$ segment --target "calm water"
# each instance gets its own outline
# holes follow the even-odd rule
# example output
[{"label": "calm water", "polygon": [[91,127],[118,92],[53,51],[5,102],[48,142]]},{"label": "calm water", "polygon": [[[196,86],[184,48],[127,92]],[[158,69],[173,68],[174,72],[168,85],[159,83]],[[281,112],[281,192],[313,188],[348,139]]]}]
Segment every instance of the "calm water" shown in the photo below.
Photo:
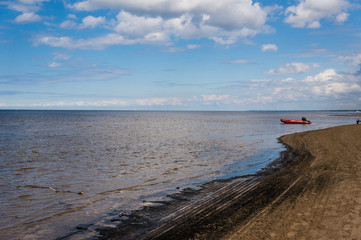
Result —
[{"label": "calm water", "polygon": [[[84,239],[94,236],[96,228],[112,225],[109,219],[121,212],[129,212],[147,204],[147,201],[167,199],[166,195],[177,192],[186,187],[196,187],[203,183],[219,178],[223,178],[255,172],[277,158],[284,147],[278,143],[277,138],[285,134],[346,124],[352,124],[357,120],[353,117],[332,117],[330,112],[160,112],[116,111],[0,111],[0,239],[53,239],[67,236],[66,239]],[[283,117],[300,119],[303,115],[312,120],[312,125],[284,125],[278,120]],[[87,231],[78,232],[75,227],[81,224],[91,224]]]}]

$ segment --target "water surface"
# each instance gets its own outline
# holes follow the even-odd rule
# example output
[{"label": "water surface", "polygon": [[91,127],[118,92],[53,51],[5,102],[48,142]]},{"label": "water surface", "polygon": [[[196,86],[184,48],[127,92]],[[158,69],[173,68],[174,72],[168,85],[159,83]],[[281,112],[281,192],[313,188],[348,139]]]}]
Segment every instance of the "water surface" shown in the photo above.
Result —
[{"label": "water surface", "polygon": [[[139,208],[154,200],[167,200],[166,196],[187,187],[196,187],[203,183],[216,179],[253,173],[277,158],[283,149],[277,138],[285,134],[354,123],[355,118],[329,116],[331,112],[167,112],[115,111],[8,111],[2,110],[0,114],[0,211],[0,239],[54,239],[66,236],[66,239],[85,239],[96,235],[95,228],[115,225],[108,220],[122,211],[128,212]],[[312,125],[286,125],[279,122],[280,117],[300,119],[303,115],[312,120]],[[86,226],[87,231],[78,231],[75,226]]]}]

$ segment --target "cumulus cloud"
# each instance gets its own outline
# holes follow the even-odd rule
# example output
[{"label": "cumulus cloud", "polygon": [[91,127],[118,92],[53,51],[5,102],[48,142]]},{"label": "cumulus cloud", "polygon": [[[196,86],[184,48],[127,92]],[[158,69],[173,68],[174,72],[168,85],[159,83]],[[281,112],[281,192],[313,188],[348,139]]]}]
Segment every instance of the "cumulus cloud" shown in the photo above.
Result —
[{"label": "cumulus cloud", "polygon": [[[117,24],[115,28],[116,32],[130,39],[147,36],[149,34],[162,34],[166,40],[176,37],[185,39],[205,37],[211,39],[220,44],[233,44],[241,38],[255,35],[263,31],[268,31],[270,27],[265,25],[267,17],[267,11],[261,8],[260,4],[249,1],[228,0],[211,7],[212,3],[204,1],[196,1],[188,6],[185,2],[177,2],[165,0],[161,3],[151,2],[130,7],[125,5],[125,9],[135,10],[140,11],[144,11],[144,5],[148,6],[147,10],[150,14],[144,15],[138,14],[134,14],[129,11],[121,10],[117,17]],[[119,6],[124,6],[118,1]],[[88,4],[96,3],[92,1]]]},{"label": "cumulus cloud", "polygon": [[349,14],[345,12],[343,12],[339,14],[336,16],[336,22],[341,23],[345,22],[345,20],[346,22],[349,16]]},{"label": "cumulus cloud", "polygon": [[342,78],[342,75],[338,74],[334,69],[326,69],[326,70],[314,76],[309,76],[303,80],[303,82],[312,83],[317,83],[328,82],[332,80],[333,81],[338,80]]},{"label": "cumulus cloud", "polygon": [[59,26],[60,28],[69,29],[73,29],[77,28],[78,29],[95,28],[106,24],[107,23],[105,17],[101,16],[97,17],[91,16],[90,15],[86,17],[83,18],[81,23],[79,25],[75,20],[78,18],[74,15],[69,13],[68,18],[68,19],[63,21]]},{"label": "cumulus cloud", "polygon": [[42,3],[47,1],[49,0],[16,0],[14,1],[7,1],[0,3],[6,5],[7,5],[8,8],[15,11],[20,12],[22,13],[13,20],[17,23],[26,23],[37,22],[42,20],[42,17],[35,13],[37,12],[41,9]]},{"label": "cumulus cloud", "polygon": [[[104,42],[104,37],[113,36],[112,41],[108,41],[108,46],[116,44],[134,44],[138,43],[147,44],[159,44],[159,43],[171,45],[175,39],[192,39],[207,38],[212,40],[221,45],[230,45],[235,43],[241,39],[254,36],[260,33],[271,33],[275,31],[266,24],[268,14],[275,9],[271,7],[263,7],[258,3],[251,0],[228,0],[224,1],[208,0],[196,0],[192,1],[184,0],[179,1],[165,0],[150,1],[140,0],[129,1],[125,0],[118,1],[114,0],[100,1],[102,0],[86,0],[69,5],[73,9],[80,11],[91,11],[99,9],[119,9],[119,13],[115,19],[110,19],[107,27],[113,26],[113,33],[101,37],[90,39],[71,39],[72,43],[81,48],[88,48],[99,49],[107,46]],[[81,28],[93,28],[105,24],[106,18],[87,16],[79,26]],[[65,46],[63,41],[67,37],[58,37],[48,36],[52,41],[41,41],[37,43],[55,46]],[[75,18],[69,18],[60,24],[60,28],[76,28]],[[59,44],[54,42],[59,40]],[[91,42],[95,46],[90,46]],[[103,41],[98,43],[96,40]]]},{"label": "cumulus cloud", "polygon": [[80,28],[94,28],[103,24],[106,22],[105,17],[100,17],[88,16],[84,18],[83,17],[82,24],[81,23]]},{"label": "cumulus cloud", "polygon": [[352,92],[361,92],[361,87],[359,84],[355,83],[351,84],[340,82],[335,82],[327,84],[315,86],[312,90],[315,94],[320,95],[325,95],[346,94]]},{"label": "cumulus cloud", "polygon": [[131,1],[125,0],[109,0],[105,1],[101,0],[86,0],[74,4],[70,7],[80,11],[89,11],[106,8],[123,10],[130,12],[142,12],[147,14],[147,15],[160,16],[164,18],[171,15],[173,17],[183,15],[187,13],[201,19],[207,18],[210,24],[224,28],[233,29],[243,26],[247,26],[249,28],[258,28],[265,23],[267,16],[267,11],[261,7],[259,3],[253,3],[252,0],[227,0],[223,1],[211,0],[195,0],[191,1],[185,0],[176,1],[170,0],[158,0],[154,1],[140,0],[135,0]]},{"label": "cumulus cloud", "polygon": [[136,37],[145,36],[149,34],[162,31],[162,27],[164,24],[163,18],[159,17],[154,17],[136,16],[124,11],[121,11],[117,16],[117,20],[118,22],[116,28],[115,26],[115,31],[120,34],[126,35],[132,37]]},{"label": "cumulus cloud", "polygon": [[277,51],[278,49],[277,45],[273,44],[263,44],[262,46],[262,50],[263,52],[268,51]]},{"label": "cumulus cloud", "polygon": [[286,16],[285,22],[291,24],[292,27],[299,28],[317,28],[321,27],[320,21],[325,18],[334,19],[334,21],[338,23],[342,23],[347,20],[349,15],[346,11],[350,7],[350,3],[346,0],[301,0],[298,5],[294,5],[287,8],[285,12]]},{"label": "cumulus cloud", "polygon": [[312,93],[318,96],[335,97],[341,95],[345,95],[353,93],[361,93],[360,79],[352,74],[337,73],[335,69],[327,69],[313,76],[308,76],[304,79],[300,81],[300,84],[295,91],[299,91],[308,92]]},{"label": "cumulus cloud", "polygon": [[24,12],[24,13],[16,17],[14,21],[18,23],[25,23],[36,22],[41,21],[42,18],[38,15],[32,12]]},{"label": "cumulus cloud", "polygon": [[296,62],[291,62],[293,63],[288,63],[284,65],[277,69],[272,69],[267,72],[266,71],[266,75],[279,75],[296,74],[305,73],[311,70],[312,67],[316,67],[319,65],[315,64],[308,64]]},{"label": "cumulus cloud", "polygon": [[68,19],[63,21],[59,26],[60,28],[71,29],[77,27],[77,23],[74,21],[77,20],[77,19],[76,15],[72,14],[68,14],[67,17]]},{"label": "cumulus cloud", "polygon": [[[294,107],[299,107],[303,103],[308,104],[313,101],[315,102],[315,106],[331,106],[338,107],[340,103],[348,103],[358,101],[361,91],[361,77],[360,75],[338,72],[334,69],[330,68],[319,72],[319,73],[302,78],[292,77],[293,78],[288,77],[280,80],[278,79],[270,79],[267,81],[258,81],[257,84],[251,85],[247,90],[257,96],[251,97],[259,100],[260,103],[263,98],[264,104],[271,103],[276,103],[278,104],[270,107],[282,106],[283,101],[288,107],[295,103]],[[304,105],[305,109],[310,105]]]}]

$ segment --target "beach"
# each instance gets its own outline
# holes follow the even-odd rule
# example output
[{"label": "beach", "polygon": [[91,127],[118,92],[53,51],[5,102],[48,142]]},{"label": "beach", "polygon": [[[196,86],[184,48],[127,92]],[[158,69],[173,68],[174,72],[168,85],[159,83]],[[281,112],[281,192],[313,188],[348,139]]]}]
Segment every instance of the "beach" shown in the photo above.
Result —
[{"label": "beach", "polygon": [[[329,116],[343,115],[348,112],[327,111],[289,112],[268,111],[264,112],[204,112],[104,111],[0,111],[2,133],[0,164],[1,173],[0,190],[4,193],[0,205],[4,212],[0,225],[0,232],[3,238],[26,239],[58,239],[89,239],[98,235],[98,229],[119,228],[123,237],[134,235],[134,239],[167,232],[176,226],[188,223],[187,216],[191,216],[198,221],[204,219],[208,221],[219,218],[217,214],[224,213],[224,220],[233,215],[234,209],[255,212],[284,191],[289,185],[281,183],[264,197],[256,199],[255,189],[260,189],[261,180],[272,173],[277,172],[289,163],[295,153],[290,149],[284,152],[285,147],[278,138],[292,133],[316,130],[355,123],[357,116]],[[250,215],[246,213],[241,216],[229,218],[235,221],[221,231],[222,221],[215,221],[202,226],[218,226],[216,231],[209,227],[205,227],[202,231],[216,232],[218,237],[228,233],[231,227],[245,221]],[[313,121],[311,125],[290,125],[279,123],[280,116],[295,119],[305,116]],[[209,214],[206,218],[201,217],[206,210]],[[253,201],[243,204],[247,197]],[[199,227],[192,232],[200,232]],[[178,223],[173,224],[175,217]]]},{"label": "beach", "polygon": [[290,135],[282,137],[283,142],[299,152],[298,160],[279,173],[281,175],[290,174],[294,175],[289,184],[289,188],[274,201],[252,218],[243,226],[241,226],[233,232],[224,237],[224,239],[330,239],[360,239],[361,233],[361,153],[361,128],[356,125],[350,125]]},{"label": "beach", "polygon": [[280,141],[288,147],[275,162],[256,174],[248,175],[222,181],[214,181],[201,187],[199,190],[185,189],[181,193],[170,196],[175,200],[168,202],[164,202],[162,207],[152,206],[148,207],[128,216],[121,216],[123,222],[118,228],[104,229],[101,233],[103,239],[283,239],[359,239],[361,235],[361,140],[361,126],[354,124],[292,134],[281,137]]}]

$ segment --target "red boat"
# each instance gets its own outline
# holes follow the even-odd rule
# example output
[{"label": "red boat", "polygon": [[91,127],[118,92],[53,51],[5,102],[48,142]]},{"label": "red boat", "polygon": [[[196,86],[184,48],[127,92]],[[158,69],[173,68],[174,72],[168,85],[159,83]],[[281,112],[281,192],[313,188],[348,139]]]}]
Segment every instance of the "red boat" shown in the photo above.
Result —
[{"label": "red boat", "polygon": [[306,118],[302,118],[302,120],[289,119],[281,118],[280,121],[286,124],[311,124],[311,121],[307,120]]}]

